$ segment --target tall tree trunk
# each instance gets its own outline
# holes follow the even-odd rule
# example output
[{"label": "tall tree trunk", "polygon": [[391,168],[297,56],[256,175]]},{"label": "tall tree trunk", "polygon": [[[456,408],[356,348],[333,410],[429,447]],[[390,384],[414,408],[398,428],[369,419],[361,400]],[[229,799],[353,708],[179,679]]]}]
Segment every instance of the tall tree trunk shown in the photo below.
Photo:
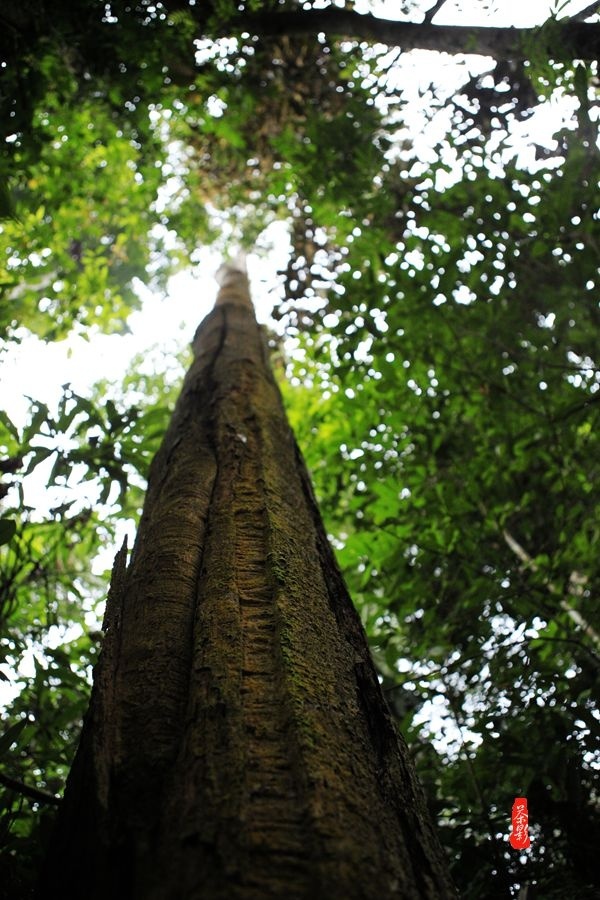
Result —
[{"label": "tall tree trunk", "polygon": [[329,546],[305,467],[287,422],[251,303],[245,274],[227,269],[215,307],[199,328],[193,343],[195,357],[161,448],[152,464],[146,501],[130,565],[126,568],[126,547],[117,555],[106,613],[106,637],[77,756],[70,775],[55,840],[44,872],[40,897],[143,900],[260,900],[267,898],[445,898],[455,896],[403,742],[398,738],[384,702],[362,629]]}]

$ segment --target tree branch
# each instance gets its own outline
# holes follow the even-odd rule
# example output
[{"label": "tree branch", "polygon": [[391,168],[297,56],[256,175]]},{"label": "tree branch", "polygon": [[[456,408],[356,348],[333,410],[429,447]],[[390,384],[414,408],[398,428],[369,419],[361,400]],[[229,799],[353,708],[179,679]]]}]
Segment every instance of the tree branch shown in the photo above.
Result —
[{"label": "tree branch", "polygon": [[578,13],[568,18],[568,21],[573,22],[582,22],[589,17],[594,14],[600,11],[600,0],[594,0],[596,1],[590,4]]},{"label": "tree branch", "polygon": [[448,0],[437,0],[433,7],[432,7],[425,13],[422,25],[423,24],[430,24],[435,16],[445,4]]},{"label": "tree branch", "polygon": [[470,53],[504,59],[522,60],[528,58],[528,48],[535,44],[537,50],[550,58],[563,58],[567,56],[574,59],[593,60],[600,56],[600,24],[588,24],[577,21],[553,22],[551,28],[510,28],[463,26],[440,26],[382,19],[369,14],[358,14],[349,10],[327,8],[322,10],[312,10],[240,17],[226,25],[228,35],[233,24],[244,32],[264,37],[275,37],[283,35],[316,35],[322,32],[335,38],[367,41],[402,47],[404,51],[422,49],[451,53]]},{"label": "tree branch", "polygon": [[48,804],[59,805],[62,801],[60,797],[45,791],[29,786],[18,780],[10,777],[0,772],[0,783],[6,787],[37,802]]}]

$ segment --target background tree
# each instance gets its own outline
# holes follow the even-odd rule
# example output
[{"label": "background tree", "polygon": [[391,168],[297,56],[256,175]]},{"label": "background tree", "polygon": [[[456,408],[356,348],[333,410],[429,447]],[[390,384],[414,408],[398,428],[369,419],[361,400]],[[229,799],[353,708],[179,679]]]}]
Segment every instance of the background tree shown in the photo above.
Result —
[{"label": "background tree", "polygon": [[[506,896],[506,883],[537,885],[542,896],[594,896],[589,848],[597,835],[597,560],[596,457],[598,223],[597,90],[595,5],[573,4],[534,30],[466,32],[444,25],[445,5],[406,4],[403,22],[379,25],[358,10],[223,2],[214,5],[82,4],[80,17],[61,4],[5,4],[3,37],[4,213],[1,253],[7,261],[1,314],[7,340],[14,341],[30,330],[53,340],[74,328],[122,329],[134,277],[163,283],[169,264],[189,261],[196,246],[221,231],[254,241],[268,222],[287,217],[293,246],[278,313],[305,358],[287,363],[294,383],[285,395],[352,593],[357,598],[387,694],[407,734],[465,896]],[[133,481],[119,499],[126,514],[136,512],[148,457],[167,418],[169,388],[131,374],[126,392],[113,394],[112,406],[66,390],[58,410],[34,404],[25,430],[4,419],[6,501],[16,508],[21,475],[52,458],[59,483],[74,461],[112,497]],[[68,521],[88,512],[75,502],[45,518],[23,509],[5,516],[5,572],[7,662],[12,663],[55,622],[82,622],[77,594],[100,597],[84,559],[111,521],[97,509],[76,529]],[[7,776],[51,792],[61,789],[83,705],[77,680],[95,651],[81,630],[61,656],[40,655],[39,671],[15,700],[7,718]],[[460,72],[420,81],[419,126],[410,117],[414,57],[406,47],[485,50],[487,58],[468,56]],[[521,861],[505,844],[509,809],[517,793],[529,796],[534,846]],[[24,861],[32,821],[30,800],[13,790],[6,800],[11,846]],[[562,97],[555,140],[523,138]],[[7,857],[15,878],[24,877],[15,856]]]}]

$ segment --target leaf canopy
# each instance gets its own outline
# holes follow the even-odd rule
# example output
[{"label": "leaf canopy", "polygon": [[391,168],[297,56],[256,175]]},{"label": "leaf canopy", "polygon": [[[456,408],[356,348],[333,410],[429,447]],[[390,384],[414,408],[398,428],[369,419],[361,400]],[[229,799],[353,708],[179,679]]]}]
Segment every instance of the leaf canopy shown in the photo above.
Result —
[{"label": "leaf canopy", "polygon": [[[31,333],[53,342],[73,333],[125,331],[128,313],[140,305],[138,280],[164,290],[168,274],[193,260],[199,244],[260,244],[270,222],[286,221],[292,250],[280,280],[279,335],[271,334],[276,369],[290,378],[282,388],[352,595],[360,609],[388,700],[410,745],[464,897],[516,896],[520,885],[536,885],[541,897],[591,897],[598,884],[593,862],[598,835],[598,610],[599,184],[597,63],[568,49],[548,59],[549,33],[566,33],[556,15],[523,39],[523,53],[495,61],[475,55],[418,67],[420,56],[331,31],[276,33],[264,23],[320,9],[323,3],[90,2],[41,2],[3,6],[0,190],[0,333],[7,349]],[[148,465],[168,418],[175,387],[136,359],[123,385],[98,384],[89,396],[66,384],[55,408],[33,399],[24,425],[0,415],[4,509],[0,521],[1,672],[12,688],[0,739],[3,769],[10,777],[55,795],[68,770],[100,637],[95,613],[106,583],[89,562],[139,510]],[[49,810],[12,788],[6,792],[3,821],[9,851],[4,873],[15,897],[25,895]],[[509,812],[515,796],[528,796],[533,845],[521,858],[507,845]],[[52,489],[45,509],[32,507],[29,486],[37,477]],[[429,4],[403,3],[403,19],[418,24]],[[544,137],[534,137],[547,114],[553,117]],[[324,4],[333,18],[340,4]]]}]

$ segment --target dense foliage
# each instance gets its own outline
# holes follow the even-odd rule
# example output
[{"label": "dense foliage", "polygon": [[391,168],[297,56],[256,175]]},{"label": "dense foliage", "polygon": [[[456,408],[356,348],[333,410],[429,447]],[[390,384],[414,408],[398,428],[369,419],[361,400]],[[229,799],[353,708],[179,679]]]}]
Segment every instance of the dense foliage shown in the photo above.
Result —
[{"label": "dense foliage", "polygon": [[[598,817],[598,545],[599,255],[600,241],[597,65],[572,58],[545,59],[534,31],[523,36],[523,52],[513,59],[440,58],[427,76],[420,56],[331,34],[263,35],[265,14],[343,4],[216,0],[200,4],[80,0],[78,5],[38,2],[3,4],[0,175],[0,330],[5,354],[31,333],[53,342],[72,332],[125,331],[127,314],[140,303],[136,278],[160,290],[173,269],[194,260],[199,243],[260,245],[267,224],[287,221],[292,249],[275,314],[288,341],[273,340],[292,423],[310,466],[326,522],[368,633],[386,693],[415,758],[463,897],[507,897],[526,884],[546,898],[599,896],[593,850],[600,836]],[[123,385],[101,384],[85,397],[66,384],[55,410],[34,399],[23,427],[0,415],[1,473],[0,675],[10,689],[0,740],[2,878],[9,897],[24,896],[72,756],[101,634],[96,623],[107,581],[90,562],[140,509],[145,475],[177,390],[173,379],[137,360]],[[529,798],[533,847],[520,856],[506,842],[513,797]],[[406,0],[403,18],[414,22],[443,5]],[[546,110],[554,110],[545,138],[532,139]],[[48,484],[48,500],[33,504],[34,484]],[[540,31],[559,27],[554,14]]]}]

